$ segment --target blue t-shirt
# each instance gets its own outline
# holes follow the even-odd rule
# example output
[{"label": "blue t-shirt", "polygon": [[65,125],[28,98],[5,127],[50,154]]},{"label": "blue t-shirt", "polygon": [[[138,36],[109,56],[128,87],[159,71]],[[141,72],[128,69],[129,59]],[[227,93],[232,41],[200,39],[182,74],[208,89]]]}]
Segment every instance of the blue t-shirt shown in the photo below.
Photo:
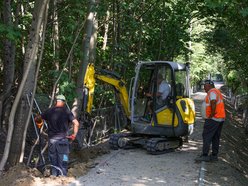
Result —
[{"label": "blue t-shirt", "polygon": [[70,110],[69,110],[65,107],[52,107],[41,114],[41,117],[47,122],[48,126],[48,136],[51,140],[51,138],[56,139],[60,139],[65,138],[69,129],[69,124],[75,119],[74,116]]}]

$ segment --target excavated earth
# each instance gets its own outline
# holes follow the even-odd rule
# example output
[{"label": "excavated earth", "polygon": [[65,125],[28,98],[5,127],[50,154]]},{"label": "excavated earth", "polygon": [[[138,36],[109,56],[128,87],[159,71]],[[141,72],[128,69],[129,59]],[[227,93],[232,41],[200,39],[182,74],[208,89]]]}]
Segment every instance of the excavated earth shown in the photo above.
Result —
[{"label": "excavated earth", "polygon": [[[248,185],[248,134],[246,134],[241,121],[241,116],[236,112],[226,99],[227,119],[222,131],[220,153],[220,158],[218,162],[212,163],[206,163],[204,166],[204,180],[201,182],[198,181],[193,184],[184,183],[183,185],[242,185]],[[103,155],[107,156],[113,154],[113,150],[110,151],[107,140],[93,147],[84,149],[80,151],[76,151],[71,153],[70,157],[73,163],[71,163],[68,173],[68,177],[45,177],[36,169],[32,169],[23,164],[16,165],[3,174],[0,179],[0,186],[13,186],[11,185],[20,186],[45,185],[66,185],[78,179],[79,177],[86,176],[88,172],[97,166],[95,159]],[[194,141],[194,138],[201,136],[203,121],[200,120],[195,128],[194,135],[190,136],[189,141]],[[197,114],[199,116],[200,105],[202,100],[202,96],[198,96],[201,94],[196,94],[194,98]],[[144,165],[143,169],[150,168]],[[199,149],[201,149],[201,144],[199,144]],[[175,182],[175,185],[181,185]],[[129,158],[125,157],[125,161]],[[126,166],[124,162],[122,166]],[[132,158],[130,155],[130,162]],[[194,170],[198,172],[200,170]],[[94,186],[94,183],[90,184]]]},{"label": "excavated earth", "polygon": [[19,164],[11,168],[1,176],[0,181],[0,186],[13,186],[11,185],[20,186],[29,186],[46,184],[51,185],[65,185],[69,183],[74,180],[78,177],[86,174],[89,169],[95,166],[94,159],[102,155],[111,152],[106,141],[93,147],[84,149],[79,151],[71,152],[70,157],[73,161],[73,163],[70,163],[70,167],[68,171],[68,177],[52,177],[54,176],[47,177],[43,176],[39,170],[32,168],[30,168],[23,164]]}]

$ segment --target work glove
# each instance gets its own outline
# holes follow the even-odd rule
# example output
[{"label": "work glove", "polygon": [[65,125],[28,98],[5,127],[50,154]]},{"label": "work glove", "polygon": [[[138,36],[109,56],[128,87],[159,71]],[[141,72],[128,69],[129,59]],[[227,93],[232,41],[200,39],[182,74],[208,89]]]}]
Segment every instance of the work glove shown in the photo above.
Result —
[{"label": "work glove", "polygon": [[41,128],[43,124],[43,120],[41,116],[40,115],[36,115],[34,121],[35,119],[35,121],[37,128],[41,129],[39,128]]},{"label": "work glove", "polygon": [[66,138],[72,141],[74,141],[76,137],[73,133],[72,135],[68,136],[66,136]]}]

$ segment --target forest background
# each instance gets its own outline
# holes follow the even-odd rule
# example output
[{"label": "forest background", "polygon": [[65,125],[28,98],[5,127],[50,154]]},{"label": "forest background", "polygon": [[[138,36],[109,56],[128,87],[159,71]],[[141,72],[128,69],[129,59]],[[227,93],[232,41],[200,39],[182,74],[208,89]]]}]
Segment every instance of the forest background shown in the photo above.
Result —
[{"label": "forest background", "polygon": [[[33,99],[35,94],[43,94],[51,97],[50,106],[53,102],[54,96],[61,93],[67,97],[69,105],[73,108],[74,113],[78,118],[82,105],[82,86],[87,64],[92,63],[97,67],[105,68],[117,71],[125,67],[125,72],[119,71],[129,86],[130,80],[134,73],[135,65],[140,61],[161,60],[182,62],[191,64],[191,79],[192,89],[202,80],[211,74],[222,74],[226,83],[230,88],[232,94],[237,95],[247,94],[248,75],[248,67],[247,63],[248,55],[248,20],[248,2],[244,0],[169,0],[165,1],[155,0],[91,0],[87,1],[81,0],[4,0],[0,5],[0,88],[0,138],[5,144],[4,150],[1,149],[1,156],[0,171],[2,172],[7,162],[11,166],[24,161],[24,154],[27,131],[33,106]],[[101,97],[105,97],[103,106],[108,106],[114,103],[114,93],[100,87],[96,89],[94,104],[95,106],[102,102]],[[32,95],[29,103],[26,96]]]}]

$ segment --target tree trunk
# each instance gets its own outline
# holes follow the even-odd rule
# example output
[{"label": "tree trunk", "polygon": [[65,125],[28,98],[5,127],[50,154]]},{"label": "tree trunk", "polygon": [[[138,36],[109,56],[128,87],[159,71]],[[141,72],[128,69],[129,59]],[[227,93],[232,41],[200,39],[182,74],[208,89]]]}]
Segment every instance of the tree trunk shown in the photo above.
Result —
[{"label": "tree trunk", "polygon": [[120,12],[120,8],[119,1],[117,0],[116,3],[116,33],[117,31],[116,36],[116,48],[118,52],[120,48],[120,46],[119,48],[121,37],[121,27]]},{"label": "tree trunk", "polygon": [[189,63],[191,63],[192,59],[192,52],[191,54],[192,48],[192,37],[193,25],[193,21],[191,18],[189,24],[190,24],[189,27],[188,32],[189,30],[189,38],[190,38],[188,42],[188,48],[189,50],[186,55],[185,60]]},{"label": "tree trunk", "polygon": [[[19,162],[20,155],[22,150],[22,143],[23,143],[21,139],[25,139],[23,135],[24,135],[24,131],[26,122],[30,119],[30,115],[29,108],[26,97],[29,93],[33,91],[35,79],[36,65],[37,54],[39,45],[39,33],[41,29],[41,26],[46,6],[49,0],[44,0],[42,1],[36,0],[34,7],[33,16],[28,43],[26,50],[24,63],[24,67],[25,71],[14,102],[11,111],[9,118],[9,127],[7,139],[4,152],[4,156],[1,162],[0,166],[0,170],[3,170],[8,157],[10,151],[9,161],[12,166]],[[13,138],[11,137],[13,133]]]},{"label": "tree trunk", "polygon": [[59,28],[58,21],[57,4],[57,0],[53,0],[53,39],[52,37],[53,41],[53,52],[54,62],[57,72],[60,68],[59,61],[59,49],[60,51],[59,42]]},{"label": "tree trunk", "polygon": [[112,25],[113,23],[112,30],[112,48],[110,60],[111,67],[113,66],[114,62],[114,58],[116,50],[116,17],[115,19],[116,13],[116,7],[115,7],[116,5],[115,0],[113,0],[113,6],[112,4],[113,8]]},{"label": "tree trunk", "polygon": [[73,105],[72,111],[76,118],[77,117],[78,117],[80,112],[82,108],[82,100],[83,84],[86,71],[89,62],[90,52],[90,39],[91,41],[93,27],[94,17],[95,0],[90,0],[89,3],[88,10],[88,14],[86,24],[86,28],[85,35],[83,41],[83,52],[82,50],[83,55],[83,59],[82,59],[79,71],[77,82],[77,88],[76,93],[77,91],[77,97],[74,102]]},{"label": "tree trunk", "polygon": [[91,63],[95,63],[96,55],[96,51],[97,37],[98,23],[98,19],[97,21],[96,16],[93,17],[95,17],[93,21],[92,36],[91,34],[90,45],[89,62]]},{"label": "tree trunk", "polygon": [[[164,32],[164,25],[166,18],[165,20],[165,15],[167,14],[163,14],[162,17],[161,25],[160,32],[160,40],[159,44],[158,55],[157,60],[162,60],[161,55],[162,48],[163,46]],[[165,2],[163,2],[163,6],[165,9]]]},{"label": "tree trunk", "polygon": [[[21,42],[22,55],[24,56],[25,54],[25,43],[24,45],[25,41],[25,37],[22,37]],[[25,15],[26,9],[25,11],[25,7],[22,3],[21,5],[21,17],[24,17]],[[27,30],[26,29],[25,25],[23,25],[21,26],[23,30]]]},{"label": "tree trunk", "polygon": [[104,36],[102,50],[105,51],[106,49],[108,37],[109,24],[110,14],[109,10],[107,10],[106,15],[104,26]]},{"label": "tree trunk", "polygon": [[[32,96],[30,100],[30,105],[28,113],[29,119],[33,109],[33,105],[35,93],[37,85],[37,83],[39,72],[40,66],[42,59],[44,50],[45,38],[46,29],[48,13],[49,3],[47,3],[47,6],[45,12],[44,19],[42,27],[41,39],[42,43],[40,51],[39,58],[36,69],[33,89]],[[22,163],[23,163],[24,155],[26,140],[26,136],[29,123],[29,121],[31,120],[27,119],[25,125],[23,134],[22,145],[21,153],[19,162]]]},{"label": "tree trunk", "polygon": [[[139,20],[138,19],[139,23],[139,31],[138,29],[139,33],[139,40],[137,48],[137,59],[140,60],[140,56],[142,59],[142,48],[143,42],[142,44],[143,40],[142,41],[143,37],[143,33],[142,35],[143,27],[143,19],[141,16]],[[143,0],[141,6],[143,10],[145,8],[144,4],[145,6],[145,1]]]},{"label": "tree trunk", "polygon": [[[13,84],[14,79],[15,61],[15,55],[16,47],[14,42],[10,40],[6,39],[3,42],[4,55],[3,62],[3,91],[0,96],[0,123],[2,123],[3,115],[3,108],[5,100],[10,96],[11,88]],[[11,0],[6,0],[5,2],[4,0],[3,14],[3,18],[4,24],[5,24],[10,27],[13,26],[11,11]],[[1,129],[4,129],[2,128],[4,127],[0,126]]]}]

